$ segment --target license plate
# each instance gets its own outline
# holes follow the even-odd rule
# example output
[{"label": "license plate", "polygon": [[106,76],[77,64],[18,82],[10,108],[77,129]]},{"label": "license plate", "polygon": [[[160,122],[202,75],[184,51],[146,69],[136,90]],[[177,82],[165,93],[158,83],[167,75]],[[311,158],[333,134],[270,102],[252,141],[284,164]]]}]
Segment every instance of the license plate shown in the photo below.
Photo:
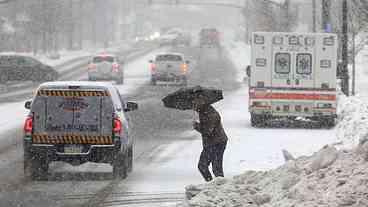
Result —
[{"label": "license plate", "polygon": [[82,148],[83,150],[82,146],[78,145],[65,145],[64,148],[64,153],[71,154],[77,154],[82,153]]}]

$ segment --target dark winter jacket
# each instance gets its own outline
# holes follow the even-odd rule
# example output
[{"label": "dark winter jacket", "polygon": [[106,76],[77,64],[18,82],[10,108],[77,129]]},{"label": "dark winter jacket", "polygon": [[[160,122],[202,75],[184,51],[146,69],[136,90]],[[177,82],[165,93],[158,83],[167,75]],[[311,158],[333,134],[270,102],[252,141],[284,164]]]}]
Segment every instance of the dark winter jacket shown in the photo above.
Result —
[{"label": "dark winter jacket", "polygon": [[221,118],[218,112],[210,105],[207,106],[204,107],[203,106],[199,112],[199,118],[200,122],[199,124],[195,124],[195,127],[194,127],[197,131],[201,133],[203,141],[203,145],[204,147],[218,144],[222,143],[226,143],[228,139],[221,122]]}]

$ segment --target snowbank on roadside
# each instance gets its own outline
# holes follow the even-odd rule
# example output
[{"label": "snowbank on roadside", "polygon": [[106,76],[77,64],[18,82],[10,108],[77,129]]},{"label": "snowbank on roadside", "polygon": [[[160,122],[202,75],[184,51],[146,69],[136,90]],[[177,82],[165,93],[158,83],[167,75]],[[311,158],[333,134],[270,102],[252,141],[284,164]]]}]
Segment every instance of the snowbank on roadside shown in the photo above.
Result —
[{"label": "snowbank on roadside", "polygon": [[368,183],[367,179],[368,175],[368,164],[367,160],[368,150],[368,141],[359,146],[356,150],[346,151],[339,151],[335,148],[331,146],[326,146],[318,152],[309,157],[301,157],[296,160],[292,160],[276,169],[268,171],[248,171],[231,179],[219,178],[207,184],[195,186],[188,186],[186,189],[186,196],[188,199],[185,203],[186,206],[207,207],[216,207],[220,206],[233,207],[298,207],[339,207],[346,206],[359,207],[368,206]]},{"label": "snowbank on roadside", "polygon": [[348,148],[350,149],[358,145],[360,139],[367,137],[368,133],[368,104],[362,100],[358,97],[347,97],[340,95],[338,102],[339,103],[338,110],[338,119],[337,132],[337,137],[341,144],[342,148]]},{"label": "snowbank on roadside", "polygon": [[220,178],[213,181],[207,184],[197,185],[191,185],[186,187],[186,195],[187,199],[183,206],[208,207],[215,207],[219,206],[234,207],[259,207],[293,207],[339,207],[346,206],[359,207],[368,206],[368,199],[367,195],[368,189],[368,136],[366,136],[368,129],[368,105],[357,97],[346,97],[341,95],[339,98],[339,108],[338,115],[339,123],[336,128],[337,138],[341,143],[336,146],[344,148],[339,150],[333,146],[325,146],[319,151],[310,156],[304,156],[289,161],[275,169],[267,171],[247,171],[230,179]]}]

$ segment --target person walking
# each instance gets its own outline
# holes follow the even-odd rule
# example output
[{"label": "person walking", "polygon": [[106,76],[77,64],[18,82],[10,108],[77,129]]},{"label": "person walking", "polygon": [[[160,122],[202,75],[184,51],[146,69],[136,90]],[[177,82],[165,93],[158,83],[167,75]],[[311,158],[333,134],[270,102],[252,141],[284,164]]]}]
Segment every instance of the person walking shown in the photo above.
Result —
[{"label": "person walking", "polygon": [[223,128],[220,115],[216,109],[212,106],[208,104],[203,104],[197,103],[194,105],[194,109],[199,115],[199,122],[193,122],[193,128],[201,134],[203,147],[198,164],[198,168],[200,172],[204,179],[208,182],[213,179],[211,172],[209,170],[209,165],[212,164],[212,171],[215,177],[224,177],[223,166],[223,158],[224,152],[226,148],[228,138]]}]

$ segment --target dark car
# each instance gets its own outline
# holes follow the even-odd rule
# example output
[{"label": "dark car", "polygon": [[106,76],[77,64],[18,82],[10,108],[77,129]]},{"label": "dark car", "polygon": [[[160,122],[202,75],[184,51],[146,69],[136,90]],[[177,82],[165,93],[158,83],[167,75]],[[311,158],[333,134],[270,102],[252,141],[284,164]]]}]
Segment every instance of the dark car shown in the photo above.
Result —
[{"label": "dark car", "polygon": [[33,179],[43,179],[47,178],[48,168],[50,162],[57,161],[61,161],[69,163],[73,165],[80,165],[86,162],[105,163],[111,164],[113,168],[113,174],[115,178],[125,178],[132,169],[133,165],[133,138],[129,133],[127,112],[135,110],[139,107],[135,102],[127,102],[122,98],[117,89],[111,83],[91,82],[68,82],[56,81],[41,84],[34,96],[32,101],[26,102],[25,106],[30,112],[25,122],[24,129],[24,167],[25,175],[29,176]]},{"label": "dark car", "polygon": [[50,81],[55,81],[58,77],[58,73],[50,66],[46,65],[39,61],[33,58],[28,56],[14,55],[0,55],[0,84],[5,84],[9,81],[32,81],[37,82]]}]

